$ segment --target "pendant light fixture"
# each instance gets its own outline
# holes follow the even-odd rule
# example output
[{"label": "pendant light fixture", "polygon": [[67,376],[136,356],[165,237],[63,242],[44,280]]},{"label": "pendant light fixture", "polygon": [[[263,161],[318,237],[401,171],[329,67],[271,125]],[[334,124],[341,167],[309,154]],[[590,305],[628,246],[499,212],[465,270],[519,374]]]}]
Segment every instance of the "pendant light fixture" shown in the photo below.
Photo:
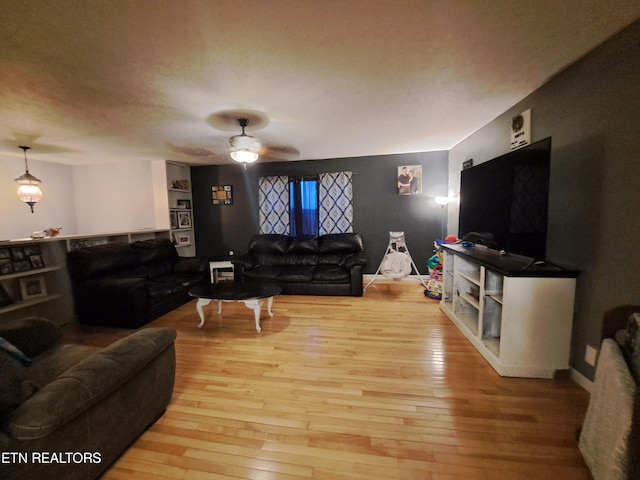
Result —
[{"label": "pendant light fixture", "polygon": [[29,173],[27,158],[27,150],[31,148],[27,146],[18,146],[24,151],[25,169],[25,173],[14,180],[19,184],[17,195],[20,200],[29,205],[32,213],[34,212],[33,208],[35,204],[41,200],[43,195],[39,185],[42,181]]},{"label": "pendant light fixture", "polygon": [[255,162],[258,158],[259,154],[260,144],[256,138],[246,134],[245,129],[249,122],[247,118],[239,118],[238,123],[242,129],[242,134],[233,136],[229,140],[230,146],[230,154],[233,160],[239,163],[246,164]]}]

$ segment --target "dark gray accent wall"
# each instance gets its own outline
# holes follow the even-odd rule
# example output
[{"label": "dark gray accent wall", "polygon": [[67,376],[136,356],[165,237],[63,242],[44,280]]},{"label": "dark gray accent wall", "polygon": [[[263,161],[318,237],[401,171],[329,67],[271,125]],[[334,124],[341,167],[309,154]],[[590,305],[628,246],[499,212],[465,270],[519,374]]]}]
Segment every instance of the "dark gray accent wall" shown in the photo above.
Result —
[{"label": "dark gray accent wall", "polygon": [[[571,365],[588,378],[593,379],[594,369],[584,361],[586,345],[600,348],[601,318],[606,310],[620,304],[640,304],[640,197],[638,193],[640,182],[640,22],[636,22],[553,79],[492,122],[449,151],[451,189],[459,191],[459,174],[463,161],[473,157],[475,165],[509,151],[509,119],[531,107],[532,113],[532,142],[552,136],[552,156],[547,253],[551,261],[579,269],[573,330]],[[453,228],[457,227],[457,212],[452,210],[448,221]]]},{"label": "dark gray accent wall", "polygon": [[[245,252],[252,235],[259,233],[258,210],[258,177],[274,175],[307,175],[343,171],[354,171],[353,184],[354,208],[354,231],[363,234],[366,249],[371,261],[364,273],[374,273],[385,253],[389,237],[389,231],[404,231],[408,248],[421,274],[427,274],[426,260],[433,254],[433,241],[441,236],[441,209],[434,201],[434,196],[447,195],[448,175],[448,153],[444,151],[364,157],[253,164],[246,169],[239,165],[192,167],[192,175],[194,218],[197,254],[212,257],[226,255],[232,249],[236,255]],[[403,165],[421,165],[423,176],[423,194],[414,196],[398,196],[397,191],[397,167]],[[213,206],[211,199],[211,185],[232,185],[234,198],[232,206]]]}]

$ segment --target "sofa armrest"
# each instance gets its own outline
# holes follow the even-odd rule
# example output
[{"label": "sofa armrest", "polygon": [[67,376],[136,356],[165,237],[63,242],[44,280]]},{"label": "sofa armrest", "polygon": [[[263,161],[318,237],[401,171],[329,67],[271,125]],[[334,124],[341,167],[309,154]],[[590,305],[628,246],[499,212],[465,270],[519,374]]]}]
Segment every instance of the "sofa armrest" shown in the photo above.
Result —
[{"label": "sofa armrest", "polygon": [[207,257],[201,256],[195,256],[193,257],[180,257],[175,264],[173,268],[174,273],[182,274],[205,273],[209,273],[209,261]]},{"label": "sofa armrest", "polygon": [[28,357],[33,357],[51,348],[60,343],[63,335],[61,329],[54,323],[46,319],[32,316],[19,319],[7,322],[0,325],[0,336],[12,344]]},{"label": "sofa armrest", "polygon": [[620,305],[622,306],[617,306],[605,312],[603,316],[601,335],[601,339],[610,338],[615,338],[617,331],[626,329],[629,318],[633,313],[640,312],[640,306],[636,305]]},{"label": "sofa armrest", "polygon": [[358,252],[345,259],[344,265],[347,269],[351,269],[352,267],[357,266],[365,267],[368,263],[368,257],[365,252]]},{"label": "sofa armrest", "polygon": [[149,320],[149,302],[146,283],[144,278],[104,278],[84,282],[74,285],[74,299],[77,315],[82,323],[93,324],[102,324],[132,328],[140,326]]},{"label": "sofa armrest", "polygon": [[5,424],[6,431],[17,440],[30,440],[46,437],[84,412],[116,390],[133,377],[162,353],[173,346],[176,335],[175,330],[160,328],[149,328],[134,333],[87,357],[41,389],[11,413]]}]

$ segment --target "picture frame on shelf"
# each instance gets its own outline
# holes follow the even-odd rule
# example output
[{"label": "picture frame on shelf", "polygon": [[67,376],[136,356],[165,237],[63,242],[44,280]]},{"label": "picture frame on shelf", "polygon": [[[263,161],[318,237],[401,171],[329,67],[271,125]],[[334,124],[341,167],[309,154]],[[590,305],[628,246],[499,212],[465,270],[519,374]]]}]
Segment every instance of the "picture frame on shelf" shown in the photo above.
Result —
[{"label": "picture frame on shelf", "polygon": [[174,230],[178,228],[178,225],[177,212],[172,210],[170,212],[170,229]]},{"label": "picture frame on shelf", "polygon": [[14,262],[18,262],[25,261],[27,258],[25,251],[23,247],[12,247],[11,250],[11,257]]},{"label": "picture frame on shelf", "polygon": [[13,269],[15,273],[30,271],[28,270],[32,270],[32,268],[31,263],[27,260],[29,259],[25,259],[25,260],[13,262]]},{"label": "picture frame on shelf", "polygon": [[13,303],[13,299],[11,297],[4,288],[0,284],[0,307],[2,307],[10,305]]},{"label": "picture frame on shelf", "polygon": [[13,273],[13,267],[12,263],[10,259],[0,258],[0,275],[7,275]]},{"label": "picture frame on shelf", "polygon": [[170,181],[169,186],[170,184],[169,188],[182,191],[189,191],[190,189],[190,184],[189,180],[185,179],[180,179],[182,180],[174,180]]},{"label": "picture frame on shelf", "polygon": [[45,268],[45,263],[41,254],[41,249],[39,245],[29,245],[22,247],[13,247],[0,249],[0,275],[4,275],[14,273],[18,273]]},{"label": "picture frame on shelf", "polygon": [[177,202],[177,208],[180,209],[184,209],[191,210],[191,201],[188,199],[178,199]]},{"label": "picture frame on shelf", "polygon": [[31,277],[21,278],[19,283],[20,283],[21,296],[23,300],[27,300],[35,298],[44,297],[47,295],[45,280],[41,275],[37,277]]},{"label": "picture frame on shelf", "polygon": [[29,261],[31,265],[32,269],[41,269],[45,267],[45,265],[41,255],[37,254],[38,255],[30,255],[29,257]]},{"label": "picture frame on shelf", "polygon": [[40,269],[46,267],[41,254],[41,250],[39,245],[29,245],[24,247],[25,254],[29,261],[31,265],[32,269]]},{"label": "picture frame on shelf", "polygon": [[192,228],[192,221],[191,212],[187,211],[178,211],[177,213],[176,211],[177,217],[177,221],[178,229],[185,229]]},{"label": "picture frame on shelf", "polygon": [[187,233],[181,233],[176,235],[177,239],[176,240],[176,244],[179,245],[186,245],[191,244],[191,236]]}]

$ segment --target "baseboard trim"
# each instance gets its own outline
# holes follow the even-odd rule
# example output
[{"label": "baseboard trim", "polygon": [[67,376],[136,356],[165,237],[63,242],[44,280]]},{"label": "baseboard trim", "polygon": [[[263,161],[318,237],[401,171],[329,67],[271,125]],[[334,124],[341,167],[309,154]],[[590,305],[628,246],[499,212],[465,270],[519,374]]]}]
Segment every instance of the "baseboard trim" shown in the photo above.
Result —
[{"label": "baseboard trim", "polygon": [[[381,274],[377,274],[376,281],[397,282],[397,281],[401,282],[406,279],[413,281],[414,280],[419,283],[421,283],[421,279],[425,281],[429,280],[429,274],[425,275],[421,274],[422,275],[411,274],[401,278],[397,279],[392,279],[385,276]],[[363,282],[365,285],[376,276],[373,274],[363,274]]]},{"label": "baseboard trim", "polygon": [[570,368],[570,375],[569,373],[570,378],[587,391],[591,392],[593,386],[593,382],[579,372],[575,368]]}]

